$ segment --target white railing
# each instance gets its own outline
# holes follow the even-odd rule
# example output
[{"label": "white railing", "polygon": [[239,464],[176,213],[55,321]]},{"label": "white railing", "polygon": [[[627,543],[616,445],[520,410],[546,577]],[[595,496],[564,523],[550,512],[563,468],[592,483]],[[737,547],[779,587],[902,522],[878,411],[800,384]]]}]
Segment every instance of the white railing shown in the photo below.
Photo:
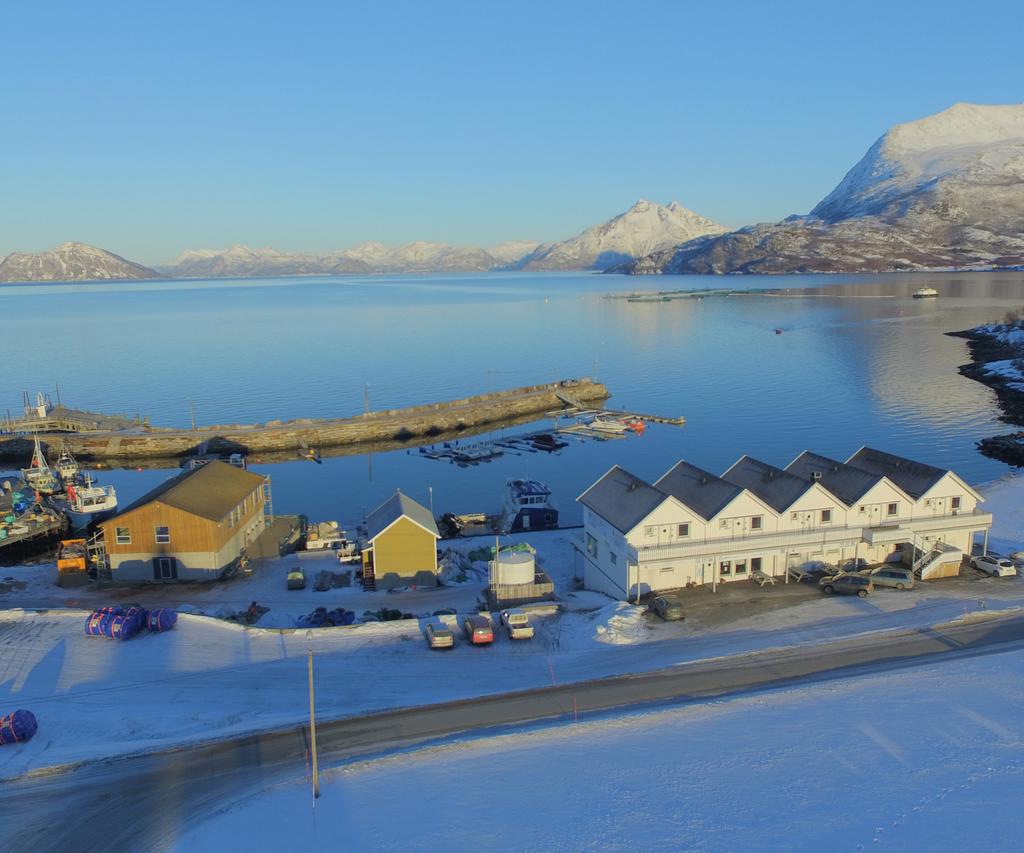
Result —
[{"label": "white railing", "polygon": [[630,556],[634,561],[644,562],[700,556],[738,548],[746,549],[792,547],[807,545],[852,545],[865,539],[865,531],[888,529],[905,533],[909,542],[919,538],[914,529],[919,525],[930,529],[944,522],[948,526],[959,528],[978,525],[987,527],[992,521],[991,514],[975,510],[971,513],[959,511],[943,516],[929,516],[916,519],[908,519],[890,524],[818,527],[760,534],[756,536],[744,535],[706,538],[630,548]]}]

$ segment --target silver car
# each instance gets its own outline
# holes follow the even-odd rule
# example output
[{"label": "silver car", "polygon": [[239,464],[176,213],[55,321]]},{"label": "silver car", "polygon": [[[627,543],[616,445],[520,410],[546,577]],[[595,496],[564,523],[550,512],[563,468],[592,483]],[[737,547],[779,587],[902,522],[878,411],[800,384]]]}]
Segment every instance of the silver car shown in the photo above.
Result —
[{"label": "silver car", "polygon": [[858,573],[870,578],[875,587],[890,587],[898,590],[911,589],[915,586],[915,578],[912,570],[906,567],[894,566],[880,566],[873,569],[863,570]]}]

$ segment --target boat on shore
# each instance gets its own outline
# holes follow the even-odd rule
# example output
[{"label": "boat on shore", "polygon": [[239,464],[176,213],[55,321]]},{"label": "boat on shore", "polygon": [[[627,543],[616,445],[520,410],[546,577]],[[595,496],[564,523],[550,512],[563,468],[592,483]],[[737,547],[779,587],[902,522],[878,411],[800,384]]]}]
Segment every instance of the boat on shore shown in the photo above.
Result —
[{"label": "boat on shore", "polygon": [[913,299],[937,298],[939,294],[937,290],[929,286],[925,286],[914,291],[913,295]]}]

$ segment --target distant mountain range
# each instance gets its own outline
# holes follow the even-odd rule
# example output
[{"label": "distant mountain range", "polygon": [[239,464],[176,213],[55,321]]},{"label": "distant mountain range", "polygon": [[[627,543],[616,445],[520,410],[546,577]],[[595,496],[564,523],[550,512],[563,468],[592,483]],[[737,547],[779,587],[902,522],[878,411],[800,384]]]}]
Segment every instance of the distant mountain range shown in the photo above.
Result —
[{"label": "distant mountain range", "polygon": [[636,274],[695,273],[742,273],[879,272],[923,269],[1013,267],[1024,264],[1024,105],[997,106],[958,104],[938,114],[892,128],[877,141],[843,179],[809,214],[770,224],[761,224],[649,254],[615,269]]},{"label": "distant mountain range", "polygon": [[69,242],[47,251],[32,253],[15,252],[0,261],[0,282],[64,281],[161,278],[160,273],[107,251],[83,243]]},{"label": "distant mountain range", "polygon": [[372,241],[341,251],[305,254],[235,246],[225,250],[189,250],[159,272],[92,246],[72,242],[42,253],[13,253],[0,262],[0,282],[148,278],[452,272],[481,272],[491,270],[593,270],[636,274],[870,272],[958,268],[1003,268],[1024,266],[1024,105],[997,106],[958,104],[936,115],[893,127],[879,139],[829,194],[807,214],[732,231],[673,202],[665,207],[642,199],[626,212],[562,242],[511,241],[487,248],[414,241],[394,248]]}]

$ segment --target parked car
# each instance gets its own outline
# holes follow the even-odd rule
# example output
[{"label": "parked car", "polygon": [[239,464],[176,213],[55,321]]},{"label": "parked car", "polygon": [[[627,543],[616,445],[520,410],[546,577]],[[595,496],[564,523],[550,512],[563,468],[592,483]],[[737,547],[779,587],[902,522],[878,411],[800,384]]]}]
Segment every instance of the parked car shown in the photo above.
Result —
[{"label": "parked car", "polygon": [[425,632],[429,647],[433,649],[449,649],[455,647],[455,639],[454,632],[440,621],[431,621],[426,624]]},{"label": "parked car", "polygon": [[664,593],[652,599],[649,606],[650,610],[666,621],[676,621],[685,619],[685,614],[682,600],[678,595],[671,593]]},{"label": "parked car", "polygon": [[829,595],[834,594],[841,594],[856,595],[862,598],[874,591],[874,587],[870,578],[859,574],[842,574],[831,577],[823,578],[819,581],[819,585],[823,592]]},{"label": "parked car", "polygon": [[502,612],[501,617],[501,623],[506,627],[509,638],[514,640],[521,639],[530,639],[534,637],[534,628],[530,622],[527,613],[520,609],[510,609]]},{"label": "parked car", "polygon": [[990,575],[998,577],[1006,577],[1015,576],[1017,572],[1016,568],[1010,560],[993,555],[979,555],[971,558],[970,563],[971,567]]},{"label": "parked car", "polygon": [[811,562],[805,564],[794,566],[790,566],[787,570],[790,577],[799,582],[804,581],[812,583],[818,582],[823,578],[832,577],[839,573],[838,568],[830,564],[819,562]]},{"label": "parked car", "polygon": [[288,590],[303,589],[306,585],[306,576],[301,567],[294,567],[288,571],[286,585]]},{"label": "parked car", "polygon": [[891,587],[899,590],[912,589],[916,583],[913,571],[909,568],[897,566],[880,566],[872,569],[863,570],[857,573],[869,578],[875,587]]},{"label": "parked car", "polygon": [[477,614],[465,618],[463,626],[466,637],[472,644],[479,645],[492,643],[494,639],[493,629],[490,620],[485,616]]}]

